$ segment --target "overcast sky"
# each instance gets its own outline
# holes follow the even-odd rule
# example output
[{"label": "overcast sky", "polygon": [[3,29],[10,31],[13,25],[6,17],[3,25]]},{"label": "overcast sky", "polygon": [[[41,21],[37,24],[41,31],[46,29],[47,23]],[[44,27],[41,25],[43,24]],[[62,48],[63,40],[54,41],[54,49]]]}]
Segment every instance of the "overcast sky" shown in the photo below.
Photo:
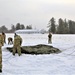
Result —
[{"label": "overcast sky", "polygon": [[25,26],[27,25],[31,25],[32,23],[32,27],[35,28],[46,29],[47,27],[48,22],[53,16],[57,21],[59,18],[66,19],[64,18],[69,19],[75,21],[75,0],[0,0],[0,28],[3,24],[4,25],[8,28],[10,29],[12,24],[16,25],[17,23],[24,24]]}]

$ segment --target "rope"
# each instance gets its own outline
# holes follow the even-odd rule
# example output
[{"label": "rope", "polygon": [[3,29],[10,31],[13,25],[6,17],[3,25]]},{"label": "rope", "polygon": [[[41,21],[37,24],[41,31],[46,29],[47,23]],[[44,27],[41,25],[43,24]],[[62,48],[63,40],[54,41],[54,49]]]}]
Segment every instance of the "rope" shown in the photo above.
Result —
[{"label": "rope", "polygon": [[[2,56],[6,56],[6,58],[2,58],[5,59],[3,62],[7,62],[9,65],[18,67],[22,67],[24,66],[20,66],[10,63],[9,60],[10,59],[16,58],[14,57],[16,56],[12,57],[12,54],[8,53],[8,54]],[[75,52],[75,50],[73,51],[72,52],[68,54],[66,53],[61,53],[65,55],[67,56],[56,55],[59,56],[64,57],[71,56],[75,56],[75,55],[71,55]],[[63,49],[63,52],[67,50],[75,47],[75,45],[73,46],[72,46],[66,49],[67,48]],[[8,56],[9,57],[7,57],[7,56]]]},{"label": "rope", "polygon": [[6,60],[3,60],[3,62],[7,62],[10,58],[11,59],[16,57],[12,57],[12,53],[9,57],[5,58],[2,58]]},{"label": "rope", "polygon": [[64,51],[72,48],[75,47],[75,45],[73,46],[72,46],[66,49],[66,48],[62,50]]},{"label": "rope", "polygon": [[[75,48],[73,52],[72,50],[72,52],[68,54],[66,53],[61,53],[65,55],[67,56],[61,56],[64,57],[71,56],[75,56],[75,55],[71,55],[75,52]],[[74,48],[75,46],[71,46],[73,47],[70,47],[66,49],[62,50],[65,51],[69,49]],[[62,55],[57,55],[60,56]]]}]

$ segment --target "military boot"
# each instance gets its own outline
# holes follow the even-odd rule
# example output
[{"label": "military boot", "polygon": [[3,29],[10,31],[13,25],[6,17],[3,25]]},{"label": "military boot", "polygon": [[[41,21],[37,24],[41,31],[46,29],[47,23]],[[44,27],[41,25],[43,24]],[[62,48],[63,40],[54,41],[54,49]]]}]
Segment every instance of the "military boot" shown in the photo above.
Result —
[{"label": "military boot", "polygon": [[2,72],[1,68],[0,70],[0,74]]},{"label": "military boot", "polygon": [[12,54],[15,56],[15,53]]}]

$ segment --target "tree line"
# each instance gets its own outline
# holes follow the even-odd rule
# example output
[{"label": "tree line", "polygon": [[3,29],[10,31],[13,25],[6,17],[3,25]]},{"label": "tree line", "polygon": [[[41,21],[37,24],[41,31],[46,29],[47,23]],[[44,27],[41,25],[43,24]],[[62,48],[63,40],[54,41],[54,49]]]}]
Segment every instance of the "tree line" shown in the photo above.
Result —
[{"label": "tree line", "polygon": [[54,33],[59,34],[75,34],[75,21],[69,20],[67,21],[65,18],[64,20],[61,18],[58,19],[58,23],[57,25],[54,17],[53,17],[49,20],[48,24],[47,28],[48,26],[48,31],[53,33],[56,34]]},{"label": "tree line", "polygon": [[10,33],[14,33],[16,31],[14,30],[25,29],[32,29],[32,25],[27,25],[26,28],[24,24],[17,23],[16,26],[12,24],[11,29],[9,31],[8,29],[5,25],[1,26],[0,29],[0,34],[1,32]]},{"label": "tree line", "polygon": [[[61,18],[58,19],[58,23],[56,24],[55,18],[53,16],[49,21],[47,25],[48,28],[48,32],[51,32],[55,34],[75,34],[75,21],[63,19]],[[33,29],[32,26],[33,25],[28,25],[26,26],[23,24],[18,23],[15,25],[12,24],[11,29],[9,31],[7,27],[4,26],[6,25],[1,26],[0,29],[0,34],[1,32],[10,33],[14,33],[16,31],[14,30],[25,29]]]}]

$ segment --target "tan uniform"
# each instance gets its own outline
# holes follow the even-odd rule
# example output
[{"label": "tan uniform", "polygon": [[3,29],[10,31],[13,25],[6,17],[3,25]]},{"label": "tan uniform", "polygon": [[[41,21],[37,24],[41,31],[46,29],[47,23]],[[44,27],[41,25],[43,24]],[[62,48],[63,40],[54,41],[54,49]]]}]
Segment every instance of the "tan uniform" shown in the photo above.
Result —
[{"label": "tan uniform", "polygon": [[6,40],[6,35],[4,34],[2,34],[3,42],[6,43],[5,38]]},{"label": "tan uniform", "polygon": [[17,50],[19,57],[21,54],[21,50],[22,38],[18,35],[17,34],[14,38],[14,42],[13,51],[13,55],[15,55],[16,51]]},{"label": "tan uniform", "polygon": [[0,35],[0,70],[2,70],[2,49],[1,49],[3,45],[3,39],[1,33]]}]

